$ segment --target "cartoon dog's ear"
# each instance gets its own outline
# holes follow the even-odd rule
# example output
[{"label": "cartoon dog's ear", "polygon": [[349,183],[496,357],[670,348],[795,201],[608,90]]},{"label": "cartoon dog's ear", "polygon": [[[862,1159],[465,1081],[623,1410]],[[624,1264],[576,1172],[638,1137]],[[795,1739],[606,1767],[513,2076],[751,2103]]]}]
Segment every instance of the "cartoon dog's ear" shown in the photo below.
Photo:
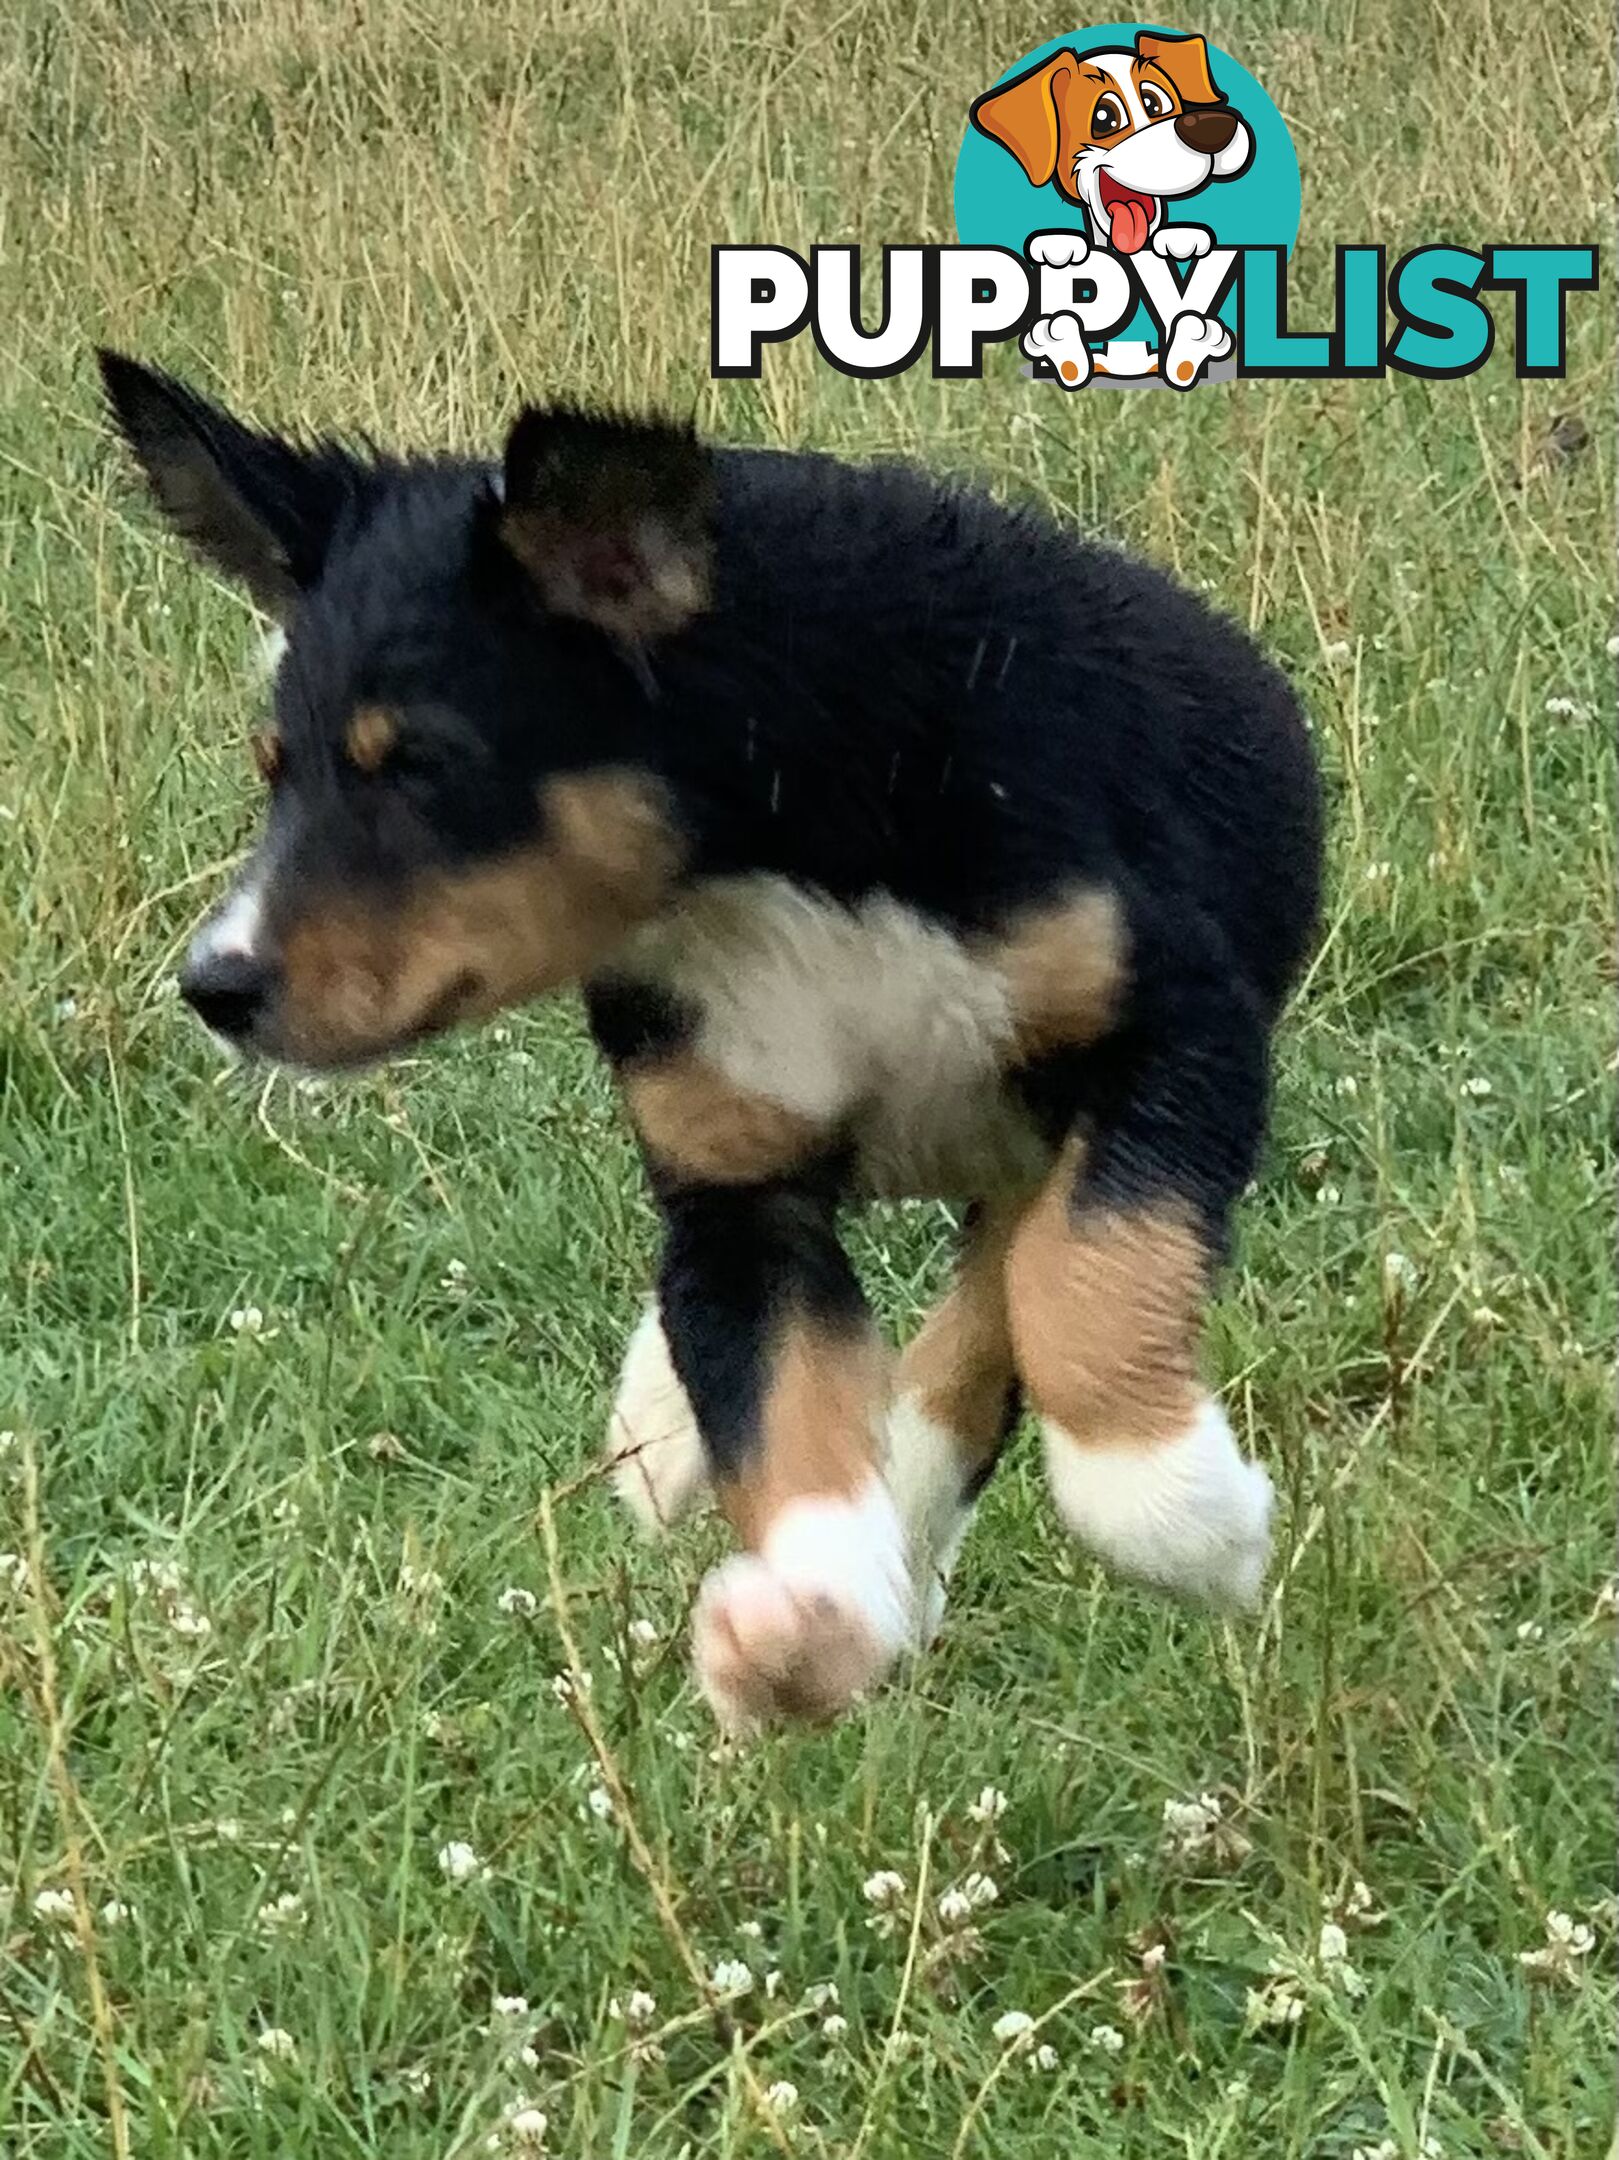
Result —
[{"label": "cartoon dog's ear", "polygon": [[1154,62],[1169,79],[1182,103],[1189,106],[1223,104],[1226,100],[1214,83],[1210,72],[1206,40],[1200,35],[1162,35],[1144,32],[1137,35],[1135,48],[1138,60]]},{"label": "cartoon dog's ear", "polygon": [[640,646],[679,629],[707,606],[710,591],[714,484],[711,458],[691,427],[655,420],[633,420],[568,408],[525,409],[506,441],[504,487],[497,528],[503,545],[527,573],[548,611],[592,624],[627,643]]},{"label": "cartoon dog's ear", "polygon": [[139,463],[167,520],[204,560],[244,586],[262,609],[279,618],[288,614],[299,595],[318,580],[334,528],[365,487],[368,468],[331,443],[304,447],[248,427],[174,378],[104,348],[96,354],[111,414]]},{"label": "cartoon dog's ear", "polygon": [[970,122],[1012,153],[1033,185],[1042,187],[1052,180],[1058,164],[1061,118],[1058,100],[1077,67],[1077,56],[1067,48],[1044,63],[976,98],[969,110]]}]

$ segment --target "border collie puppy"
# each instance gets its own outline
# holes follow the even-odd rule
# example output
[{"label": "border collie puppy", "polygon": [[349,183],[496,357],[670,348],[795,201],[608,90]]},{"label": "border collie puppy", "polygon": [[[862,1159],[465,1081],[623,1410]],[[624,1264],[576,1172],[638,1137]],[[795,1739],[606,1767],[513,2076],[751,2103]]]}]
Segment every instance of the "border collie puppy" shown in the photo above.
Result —
[{"label": "border collie puppy", "polygon": [[[934,1628],[968,1515],[1025,1401],[1041,1426],[1052,1495],[1071,1530],[1115,1569],[1166,1589],[1232,1604],[1255,1598],[1267,1558],[1270,1481],[1241,1451],[1200,1367],[1201,1313],[1263,1135],[1270,1032],[1313,933],[1322,836],[1317,773],[1294,695],[1242,633],[1156,571],[981,496],[898,467],[851,468],[817,455],[707,448],[685,426],[561,409],[523,411],[498,462],[365,455],[251,429],[166,375],[104,352],[110,407],[172,525],[284,626],[271,723],[255,744],[269,803],[251,858],[191,946],[180,987],[205,1024],[245,1052],[315,1070],[357,1066],[514,1003],[577,985],[638,1137],[666,1235],[655,1295],[629,1345],[607,1442],[622,1495],[652,1525],[712,1487],[741,1547],[705,1580],[693,1618],[700,1684],[727,1725],[834,1715]],[[837,1234],[839,1207],[867,1193],[963,1202],[966,1226],[955,1283],[897,1361],[881,1341]]]}]

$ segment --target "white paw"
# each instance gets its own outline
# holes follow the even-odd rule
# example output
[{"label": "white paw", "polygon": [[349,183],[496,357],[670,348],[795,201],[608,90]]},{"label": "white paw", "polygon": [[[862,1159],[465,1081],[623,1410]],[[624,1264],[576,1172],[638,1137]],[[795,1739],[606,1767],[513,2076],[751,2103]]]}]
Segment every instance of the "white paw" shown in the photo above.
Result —
[{"label": "white paw", "polygon": [[885,1486],[874,1478],[864,1494],[853,1500],[807,1498],[790,1502],[771,1525],[759,1553],[734,1555],[705,1578],[693,1616],[693,1652],[699,1683],[723,1726],[742,1732],[782,1718],[820,1721],[833,1717],[878,1680],[914,1632],[914,1598],[900,1517]]},{"label": "white paw", "polygon": [[1164,224],[1153,236],[1150,244],[1154,253],[1163,258],[1181,262],[1195,260],[1208,253],[1212,245],[1212,236],[1208,229],[1194,224]]},{"label": "white paw", "polygon": [[1221,1407],[1209,1398],[1181,1438],[1165,1443],[1091,1445],[1079,1442],[1052,1423],[1046,1426],[1047,1470],[1054,1496],[1068,1526],[1107,1563],[1124,1574],[1219,1605],[1245,1607],[1257,1600],[1268,1558],[1272,1487],[1264,1469],[1242,1457]]},{"label": "white paw", "polygon": [[1052,316],[1038,318],[1023,334],[1019,342],[1024,355],[1034,361],[1050,360],[1057,378],[1066,389],[1077,390],[1088,381],[1091,369],[1090,354],[1078,316],[1064,310]]},{"label": "white paw", "polygon": [[656,1303],[647,1308],[628,1345],[608,1429],[606,1453],[611,1479],[618,1497],[650,1535],[666,1528],[689,1508],[708,1483],[707,1457],[687,1395],[673,1367]]},{"label": "white paw", "polygon": [[1088,238],[1084,233],[1073,230],[1056,230],[1043,232],[1030,236],[1025,251],[1029,259],[1040,265],[1054,267],[1078,267],[1084,263],[1090,252]]},{"label": "white paw", "polygon": [[1173,388],[1187,390],[1194,386],[1210,361],[1224,358],[1232,349],[1233,339],[1230,331],[1220,320],[1187,313],[1175,323],[1161,367],[1162,378]]},{"label": "white paw", "polygon": [[821,1722],[834,1717],[879,1677],[891,1657],[857,1606],[826,1591],[816,1592],[788,1585],[760,1556],[738,1553],[713,1570],[702,1584],[693,1617],[693,1654],[698,1681],[723,1728],[741,1734],[785,1718]]}]

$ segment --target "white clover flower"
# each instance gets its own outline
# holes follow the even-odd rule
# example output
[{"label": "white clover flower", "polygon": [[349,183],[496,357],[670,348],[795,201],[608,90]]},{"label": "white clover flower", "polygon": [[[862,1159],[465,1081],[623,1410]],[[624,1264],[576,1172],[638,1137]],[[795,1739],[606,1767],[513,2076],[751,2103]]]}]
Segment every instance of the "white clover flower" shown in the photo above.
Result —
[{"label": "white clover flower", "polygon": [[21,1597],[29,1591],[31,1583],[31,1567],[27,1557],[19,1553],[5,1552],[0,1554],[0,1595]]},{"label": "white clover flower", "polygon": [[239,1335],[258,1336],[264,1332],[265,1316],[263,1310],[254,1304],[231,1310],[228,1316],[228,1324],[231,1331]]},{"label": "white clover flower", "polygon": [[1489,1098],[1493,1093],[1493,1084],[1487,1077],[1480,1075],[1466,1077],[1461,1084],[1461,1091],[1464,1096],[1475,1099]]},{"label": "white clover flower", "polygon": [[130,1920],[133,1915],[131,1905],[117,1897],[113,1897],[104,1902],[100,1908],[99,1915],[104,1927],[115,1928]]},{"label": "white clover flower", "polygon": [[755,1942],[762,1941],[764,1933],[763,1924],[756,1919],[748,1919],[738,1923],[737,1932],[742,1938]]},{"label": "white clover flower", "polygon": [[1520,1622],[1515,1631],[1517,1641],[1526,1645],[1540,1643],[1544,1638],[1544,1625],[1533,1619]]},{"label": "white clover flower", "polygon": [[1123,2052],[1126,2037],[1120,2029],[1109,2023],[1099,2023],[1091,2027],[1088,2037],[1090,2046],[1105,2054],[1115,2056]]},{"label": "white clover flower", "polygon": [[538,2069],[540,2061],[539,2050],[530,2042],[525,2042],[517,2050],[517,2061],[526,2069],[533,2071]]},{"label": "white clover flower", "polygon": [[653,2022],[657,2008],[656,1999],[646,1990],[634,1989],[622,2002],[616,1997],[610,1999],[607,2012],[611,2018],[633,2029],[643,2029]]},{"label": "white clover flower", "polygon": [[967,1808],[967,1819],[980,1827],[993,1828],[1003,1819],[1009,1804],[1007,1795],[994,1785],[986,1785],[980,1792],[977,1799]]},{"label": "white clover flower", "polygon": [[799,2088],[789,2080],[783,2079],[773,2082],[766,2090],[765,2097],[771,2109],[778,2114],[789,2114],[797,2108],[800,2097]]},{"label": "white clover flower", "polygon": [[1341,1962],[1348,1957],[1348,1940],[1344,1929],[1335,1922],[1326,1922],[1321,1925],[1318,1943],[1318,1959],[1324,1965]]},{"label": "white clover flower", "polygon": [[497,1993],[492,1998],[492,2015],[498,2020],[514,2021],[525,2019],[529,2014],[530,2005],[527,1998],[519,1993],[510,1995]]},{"label": "white clover flower", "polygon": [[1547,1913],[1545,1921],[1546,1943],[1541,1947],[1519,1953],[1519,1965],[1532,1975],[1571,1984],[1580,1977],[1579,1960],[1588,1956],[1594,1946],[1594,1931],[1587,1922],[1576,1922],[1567,1912],[1552,1910]]},{"label": "white clover flower", "polygon": [[754,1985],[754,1975],[747,1963],[739,1959],[723,1959],[716,1964],[710,1976],[711,1984],[717,1993],[738,1998],[751,1991]]},{"label": "white clover flower", "polygon": [[835,1982],[827,1981],[813,1984],[805,1991],[804,2000],[806,2005],[814,2011],[836,2008],[841,2001],[840,1990]]},{"label": "white clover flower", "polygon": [[906,1897],[906,1883],[903,1876],[892,1870],[881,1870],[868,1877],[862,1887],[862,1895],[868,1903],[880,1909],[892,1908]]},{"label": "white clover flower", "polygon": [[414,2098],[424,2098],[432,2087],[432,2071],[427,2065],[415,2065],[401,2072],[400,2082],[406,2092]]},{"label": "white clover flower", "polygon": [[303,1925],[307,1917],[303,1895],[295,1891],[287,1891],[257,1908],[256,1923],[260,1933],[267,1936],[290,1933]]},{"label": "white clover flower", "polygon": [[1596,1619],[1619,1617],[1619,1578],[1611,1578],[1600,1587],[1594,1603],[1592,1617]]},{"label": "white clover flower", "polygon": [[72,1890],[64,1888],[45,1888],[35,1895],[32,1908],[36,1918],[44,1924],[61,1932],[70,1934],[74,1932],[78,1911],[76,1899]]},{"label": "white clover flower", "polygon": [[785,1977],[780,1968],[771,1968],[765,1973],[763,1985],[767,2000],[775,2000],[781,1992]]},{"label": "white clover flower", "polygon": [[1266,1982],[1262,1989],[1247,1989],[1245,1997],[1246,2022],[1249,2029],[1260,2027],[1294,2027],[1302,2021],[1305,2011],[1305,2000],[1295,1980],[1289,1976],[1279,1975]]},{"label": "white clover flower", "polygon": [[1035,2048],[1031,2058],[1032,2068],[1049,2075],[1059,2067],[1060,2057],[1056,2048],[1049,2043],[1043,2043]]},{"label": "white clover flower", "polygon": [[1571,719],[1583,719],[1589,716],[1589,707],[1567,695],[1556,695],[1545,699],[1543,709],[1547,716]]},{"label": "white clover flower", "polygon": [[538,2152],[544,2145],[548,2128],[548,2115],[536,2107],[525,2105],[519,2107],[507,2117],[506,2134],[517,2151]]},{"label": "white clover flower", "polygon": [[959,1928],[971,1918],[973,1908],[964,1891],[958,1888],[951,1888],[942,1893],[936,1902],[936,1909],[939,1920],[946,1927],[952,1929]]},{"label": "white clover flower", "polygon": [[586,1797],[585,1805],[590,1815],[600,1822],[612,1821],[615,1812],[614,1803],[610,1794],[605,1788],[597,1786],[591,1788]]},{"label": "white clover flower", "polygon": [[1141,1969],[1144,1974],[1154,1975],[1162,1968],[1166,1960],[1166,1945],[1161,1942],[1153,1942],[1143,1949],[1140,1956]]},{"label": "white clover flower", "polygon": [[448,1261],[444,1274],[440,1277],[440,1288],[452,1293],[464,1293],[470,1271],[466,1262],[459,1258],[453,1258]]},{"label": "white clover flower", "polygon": [[550,1685],[552,1694],[559,1703],[568,1704],[574,1700],[576,1693],[588,1699],[593,1693],[593,1680],[588,1672],[580,1674],[577,1685],[571,1673],[559,1671],[552,1678]]},{"label": "white clover flower", "polygon": [[1382,1264],[1382,1278],[1385,1295],[1411,1295],[1416,1289],[1420,1280],[1417,1265],[1406,1255],[1395,1250],[1385,1254]]},{"label": "white clover flower", "polygon": [[1329,665],[1339,666],[1347,662],[1351,656],[1352,648],[1348,640],[1339,639],[1327,642],[1323,648],[1323,656]]},{"label": "white clover flower", "polygon": [[849,2028],[847,2019],[840,2013],[834,2012],[822,2019],[819,2027],[822,2036],[829,2044],[834,2045],[841,2043],[847,2035]]},{"label": "white clover flower", "polygon": [[499,1593],[496,1601],[498,1611],[504,1616],[526,1620],[536,1616],[539,1609],[539,1600],[533,1591],[521,1586],[508,1586]]},{"label": "white clover flower", "polygon": [[992,2028],[992,2037],[1004,2044],[1016,2044],[1025,2040],[1034,2027],[1034,2018],[1025,2011],[1015,2009],[1004,2012],[995,2022]]},{"label": "white clover flower", "polygon": [[661,1638],[657,1625],[649,1619],[639,1616],[629,1623],[627,1631],[630,1642],[634,1648],[644,1651],[656,1646]]},{"label": "white clover flower", "polygon": [[269,2026],[261,2029],[257,2037],[257,2045],[262,2054],[271,2060],[287,2062],[295,2059],[298,2051],[295,2037],[286,2029],[275,2026]]},{"label": "white clover flower", "polygon": [[1368,864],[1363,871],[1363,879],[1367,884],[1378,885],[1390,882],[1394,875],[1394,866],[1389,860],[1377,860]]},{"label": "white clover flower", "polygon": [[485,1879],[489,1871],[472,1845],[461,1840],[450,1840],[439,1848],[436,1857],[439,1870],[450,1883],[463,1884],[476,1879]]},{"label": "white clover flower", "polygon": [[964,1878],[960,1887],[973,1911],[981,1910],[996,1902],[999,1895],[998,1886],[992,1877],[982,1872],[972,1872]]}]

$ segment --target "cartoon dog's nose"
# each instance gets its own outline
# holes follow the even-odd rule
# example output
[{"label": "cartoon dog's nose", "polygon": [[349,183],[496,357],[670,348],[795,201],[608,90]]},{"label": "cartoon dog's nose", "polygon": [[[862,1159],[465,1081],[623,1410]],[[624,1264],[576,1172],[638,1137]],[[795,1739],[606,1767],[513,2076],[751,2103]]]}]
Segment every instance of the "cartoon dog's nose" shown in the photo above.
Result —
[{"label": "cartoon dog's nose", "polygon": [[275,985],[274,973],[261,959],[236,951],[223,951],[190,959],[181,973],[179,987],[182,996],[208,1028],[234,1042],[246,1037],[268,1002]]},{"label": "cartoon dog's nose", "polygon": [[1237,130],[1237,116],[1229,110],[1217,108],[1203,111],[1184,111],[1175,118],[1174,127],[1177,136],[1194,151],[1212,156],[1224,149],[1231,141]]}]

